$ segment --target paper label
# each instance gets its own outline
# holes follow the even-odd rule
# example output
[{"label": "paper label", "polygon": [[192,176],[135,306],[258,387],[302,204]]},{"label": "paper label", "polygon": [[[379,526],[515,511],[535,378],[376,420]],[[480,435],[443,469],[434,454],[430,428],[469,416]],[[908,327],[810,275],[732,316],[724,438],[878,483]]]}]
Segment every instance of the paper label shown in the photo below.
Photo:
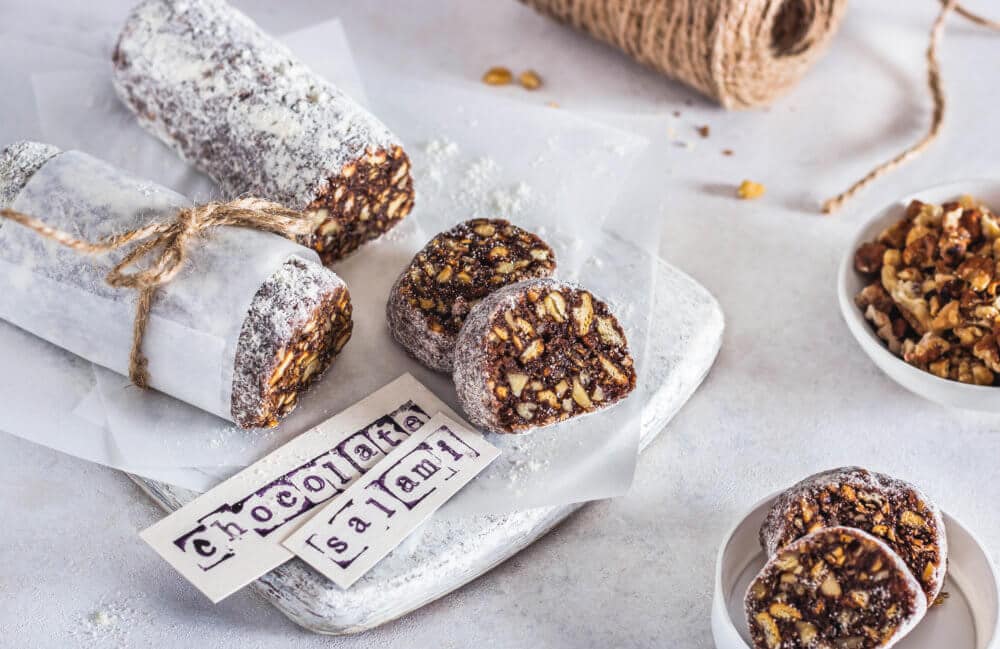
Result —
[{"label": "paper label", "polygon": [[342,588],[347,588],[383,558],[415,529],[500,454],[480,433],[441,414],[437,414],[422,428],[396,447],[367,473],[335,498],[283,542],[284,546]]},{"label": "paper label", "polygon": [[408,373],[380,390],[295,439],[142,532],[139,536],[214,603],[219,601],[294,556],[280,543],[320,509],[319,505],[340,494],[383,458],[390,457],[438,412],[459,419],[451,409]]}]

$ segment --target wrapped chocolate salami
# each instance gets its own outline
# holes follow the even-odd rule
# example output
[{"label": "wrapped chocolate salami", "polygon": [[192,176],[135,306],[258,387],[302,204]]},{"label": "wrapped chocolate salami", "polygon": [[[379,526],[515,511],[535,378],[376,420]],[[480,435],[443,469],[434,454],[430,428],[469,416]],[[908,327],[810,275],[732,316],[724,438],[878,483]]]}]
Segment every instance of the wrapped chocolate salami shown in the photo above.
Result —
[{"label": "wrapped chocolate salami", "polygon": [[[336,274],[320,265],[315,253],[282,237],[246,228],[222,227],[188,244],[186,263],[177,275],[154,294],[142,345],[151,387],[245,427],[271,426],[294,408],[299,394],[324,372],[350,337],[352,329],[351,304],[347,287]],[[95,363],[126,375],[129,370],[138,292],[109,286],[105,280],[109,270],[126,256],[125,250],[98,256],[82,255],[20,225],[0,220],[0,318]],[[192,204],[182,196],[150,182],[140,180],[81,152],[63,152],[44,144],[26,142],[10,146],[0,154],[0,206],[37,218],[48,225],[88,241],[96,241],[153,223],[170,221]]]},{"label": "wrapped chocolate salami", "polygon": [[315,248],[326,264],[336,260],[392,228],[409,213],[414,200],[409,161],[397,138],[377,119],[298,60],[288,49],[259,29],[249,18],[221,0],[147,0],[135,8],[126,21],[113,56],[115,87],[123,101],[134,111],[141,124],[218,182],[229,196],[253,195],[325,217],[314,234],[302,242]]}]

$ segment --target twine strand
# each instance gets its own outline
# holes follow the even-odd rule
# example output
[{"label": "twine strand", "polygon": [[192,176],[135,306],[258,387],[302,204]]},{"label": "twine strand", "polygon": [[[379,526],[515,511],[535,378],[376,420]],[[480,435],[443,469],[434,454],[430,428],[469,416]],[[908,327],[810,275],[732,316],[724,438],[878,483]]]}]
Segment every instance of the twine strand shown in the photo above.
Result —
[{"label": "twine strand", "polygon": [[926,57],[928,69],[928,85],[933,104],[931,123],[926,133],[916,142],[889,160],[877,166],[843,192],[823,203],[823,212],[829,214],[839,210],[845,203],[878,179],[916,157],[928,148],[939,136],[943,126],[947,104],[943,87],[938,53],[946,19],[952,11],[978,25],[1000,31],[1000,23],[978,15],[966,9],[955,0],[942,0],[942,8],[932,26]]},{"label": "twine strand", "polygon": [[[252,229],[290,237],[310,235],[318,224],[316,219],[274,203],[255,198],[242,198],[224,203],[216,202],[180,209],[172,221],[158,222],[93,242],[77,238],[40,220],[13,209],[0,209],[0,217],[17,223],[46,238],[82,254],[99,255],[135,245],[106,275],[105,280],[111,287],[137,290],[138,294],[129,364],[129,377],[136,386],[146,389],[149,385],[148,360],[141,350],[156,290],[174,279],[187,261],[190,243],[198,236],[213,228],[224,226]],[[142,268],[134,268],[144,259],[149,262]]]}]

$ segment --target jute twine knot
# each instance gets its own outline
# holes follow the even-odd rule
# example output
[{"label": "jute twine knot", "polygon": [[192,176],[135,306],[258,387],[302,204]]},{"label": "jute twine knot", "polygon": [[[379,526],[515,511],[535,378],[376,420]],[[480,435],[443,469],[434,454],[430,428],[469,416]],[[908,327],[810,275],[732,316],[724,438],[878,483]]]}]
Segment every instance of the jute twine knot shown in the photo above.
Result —
[{"label": "jute twine knot", "polygon": [[[0,217],[17,223],[48,239],[84,254],[98,255],[135,245],[107,274],[105,280],[111,287],[137,290],[138,294],[128,375],[135,385],[146,389],[149,384],[148,361],[141,349],[156,289],[172,281],[182,269],[188,257],[190,245],[195,238],[210,229],[221,226],[253,229],[289,237],[311,234],[318,224],[315,219],[275,203],[256,198],[241,198],[228,202],[214,202],[180,209],[172,221],[157,222],[94,242],[85,241],[48,225],[33,217],[12,209],[0,209]],[[139,267],[141,260],[148,262]]]}]

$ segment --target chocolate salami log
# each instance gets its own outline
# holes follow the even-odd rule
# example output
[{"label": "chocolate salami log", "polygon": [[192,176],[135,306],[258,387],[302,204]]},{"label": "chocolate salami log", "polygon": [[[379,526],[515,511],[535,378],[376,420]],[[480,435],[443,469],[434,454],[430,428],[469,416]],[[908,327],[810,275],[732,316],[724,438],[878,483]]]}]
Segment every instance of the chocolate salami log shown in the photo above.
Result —
[{"label": "chocolate salami log", "polygon": [[926,612],[927,600],[920,586],[902,559],[880,540],[860,530],[846,527],[831,527],[814,532],[790,544],[768,562],[749,587],[745,600],[748,625],[755,649],[873,649],[892,646],[909,633]]},{"label": "chocolate salami log", "polygon": [[[276,235],[235,228],[218,228],[191,249],[188,262],[176,279],[157,290],[143,344],[152,387],[246,427],[272,426],[295,407],[298,395],[322,375],[352,334],[351,302],[347,287],[336,274],[320,265],[314,252]],[[136,299],[134,291],[109,287],[103,277],[124,253],[90,257],[55,245],[17,224],[0,221],[0,317],[54,344],[119,373],[127,374]],[[10,207],[90,241],[160,220],[169,220],[190,201],[150,182],[131,178],[115,168],[79,152],[64,152],[47,145],[24,141],[0,152],[0,207]]]},{"label": "chocolate salami log", "polygon": [[933,603],[943,588],[947,565],[947,537],[941,512],[918,488],[904,481],[858,467],[844,467],[819,473],[803,480],[781,494],[769,511],[760,531],[761,544],[771,557],[801,536],[825,527],[848,526],[864,530],[883,540],[905,561],[922,586],[929,601]]},{"label": "chocolate salami log", "polygon": [[452,372],[454,344],[470,310],[486,296],[501,287],[531,278],[551,276],[556,266],[555,256],[550,246],[537,236],[501,219],[474,219],[459,224],[435,237],[420,251],[403,271],[391,290],[386,310],[388,327],[393,338],[418,360],[432,369],[443,372]]},{"label": "chocolate salami log", "polygon": [[636,372],[624,332],[607,305],[582,288],[548,278],[527,280],[507,286],[489,295],[472,310],[459,334],[454,353],[454,381],[459,400],[470,422],[484,430],[499,433],[520,433],[592,413],[611,406],[626,398],[636,386]]},{"label": "chocolate salami log", "polygon": [[254,195],[298,210],[322,213],[326,218],[305,244],[316,248],[325,263],[333,262],[392,228],[408,214],[414,202],[410,163],[397,138],[379,121],[342,92],[305,66],[285,47],[259,29],[249,18],[221,0],[147,0],[135,8],[126,21],[113,56],[115,88],[122,99],[135,113],[142,125],[219,183],[229,196]]}]

